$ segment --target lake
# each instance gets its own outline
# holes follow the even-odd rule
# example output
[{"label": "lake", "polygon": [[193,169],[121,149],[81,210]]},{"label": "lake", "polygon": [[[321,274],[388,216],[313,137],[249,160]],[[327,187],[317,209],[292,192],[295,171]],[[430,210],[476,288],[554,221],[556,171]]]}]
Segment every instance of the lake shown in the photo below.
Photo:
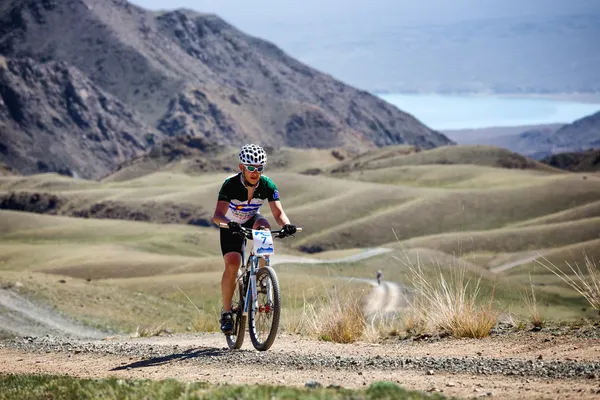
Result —
[{"label": "lake", "polygon": [[578,119],[600,111],[600,98],[598,103],[571,101],[554,99],[473,95],[402,94],[394,93],[376,93],[377,96],[412,115],[431,128],[436,130],[531,125],[555,123],[570,123]]}]

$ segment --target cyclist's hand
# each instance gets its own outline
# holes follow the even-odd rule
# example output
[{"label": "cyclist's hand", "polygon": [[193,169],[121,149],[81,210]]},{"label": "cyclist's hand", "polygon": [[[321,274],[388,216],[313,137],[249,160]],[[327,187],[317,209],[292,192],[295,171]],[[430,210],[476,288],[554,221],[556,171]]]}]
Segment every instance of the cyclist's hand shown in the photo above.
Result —
[{"label": "cyclist's hand", "polygon": [[238,222],[234,221],[229,221],[227,224],[232,233],[236,233],[241,232],[241,226]]},{"label": "cyclist's hand", "polygon": [[287,236],[295,234],[297,229],[296,230],[296,226],[292,224],[285,224],[282,230],[285,236]]}]

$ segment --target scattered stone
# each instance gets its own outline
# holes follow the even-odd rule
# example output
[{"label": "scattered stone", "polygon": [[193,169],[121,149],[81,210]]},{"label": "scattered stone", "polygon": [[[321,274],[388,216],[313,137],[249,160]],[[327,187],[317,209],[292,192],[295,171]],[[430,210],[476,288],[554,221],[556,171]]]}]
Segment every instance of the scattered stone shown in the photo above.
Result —
[{"label": "scattered stone", "polygon": [[429,375],[434,375],[434,371],[432,370],[428,370],[426,374]]},{"label": "scattered stone", "polygon": [[305,384],[304,386],[311,389],[320,388],[322,387],[322,384],[319,382],[315,380],[308,380]]}]

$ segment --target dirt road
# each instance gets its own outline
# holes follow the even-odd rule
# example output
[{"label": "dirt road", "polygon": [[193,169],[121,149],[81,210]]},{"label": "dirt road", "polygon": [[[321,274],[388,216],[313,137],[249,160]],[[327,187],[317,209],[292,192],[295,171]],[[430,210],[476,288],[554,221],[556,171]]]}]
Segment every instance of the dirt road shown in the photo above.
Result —
[{"label": "dirt road", "polygon": [[[530,398],[600,398],[600,325],[574,329],[568,327],[549,329],[539,332],[509,332],[502,330],[485,339],[423,338],[419,340],[392,338],[382,343],[332,344],[289,335],[279,335],[271,350],[260,353],[251,348],[249,338],[240,351],[229,351],[221,334],[178,335],[134,339],[126,337],[97,338],[100,333],[81,326],[8,290],[1,290],[0,307],[6,309],[0,322],[9,331],[20,331],[24,326],[32,332],[19,333],[33,336],[0,341],[0,373],[36,373],[63,374],[81,377],[109,377],[162,379],[173,378],[188,381],[207,381],[212,383],[265,384],[304,386],[309,381],[315,381],[324,386],[335,385],[350,388],[360,388],[382,380],[396,382],[407,388],[459,397]],[[400,304],[404,288],[391,282],[367,280],[374,286],[368,305],[372,311],[393,312]],[[92,337],[88,339],[70,339],[64,335]]]},{"label": "dirt road", "polygon": [[139,339],[123,338],[85,341],[51,337],[17,339],[0,343],[0,373],[37,373],[64,374],[81,377],[109,377],[162,379],[172,378],[188,381],[207,381],[212,383],[265,384],[304,386],[311,379],[325,386],[334,385],[350,388],[360,388],[381,380],[396,382],[407,388],[463,397],[526,398],[566,398],[591,399],[600,397],[600,326],[583,329],[541,332],[500,333],[486,339],[458,339],[400,340],[396,338],[380,344],[361,343],[344,345],[322,342],[296,336],[280,335],[268,352],[258,352],[251,348],[248,337],[241,351],[226,350],[224,338],[219,334],[180,335]]}]

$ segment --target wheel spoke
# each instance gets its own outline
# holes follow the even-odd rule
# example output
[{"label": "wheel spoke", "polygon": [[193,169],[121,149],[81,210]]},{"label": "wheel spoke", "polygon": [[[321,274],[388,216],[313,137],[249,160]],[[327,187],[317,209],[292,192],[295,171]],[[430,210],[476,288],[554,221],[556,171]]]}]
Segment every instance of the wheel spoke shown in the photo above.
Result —
[{"label": "wheel spoke", "polygon": [[250,335],[254,346],[259,350],[267,350],[272,344],[275,339],[279,322],[279,316],[280,298],[278,281],[274,271],[269,266],[257,272],[257,309],[253,311],[250,317],[250,326],[251,324]]}]

